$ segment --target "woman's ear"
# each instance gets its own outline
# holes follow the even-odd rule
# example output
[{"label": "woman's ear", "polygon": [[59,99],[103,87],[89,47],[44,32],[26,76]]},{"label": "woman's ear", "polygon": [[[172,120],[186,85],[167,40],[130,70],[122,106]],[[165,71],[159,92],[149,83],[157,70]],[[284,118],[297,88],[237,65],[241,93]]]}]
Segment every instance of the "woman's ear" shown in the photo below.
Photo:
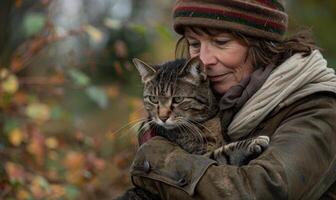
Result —
[{"label": "woman's ear", "polygon": [[156,71],[152,66],[139,59],[135,58],[132,60],[135,66],[139,72],[142,79],[142,82],[145,83],[149,81],[153,78],[154,78]]},{"label": "woman's ear", "polygon": [[179,72],[179,77],[180,77],[185,81],[191,83],[195,85],[199,85],[199,84],[207,79],[205,68],[202,62],[198,57],[194,57],[194,58],[189,59]]}]

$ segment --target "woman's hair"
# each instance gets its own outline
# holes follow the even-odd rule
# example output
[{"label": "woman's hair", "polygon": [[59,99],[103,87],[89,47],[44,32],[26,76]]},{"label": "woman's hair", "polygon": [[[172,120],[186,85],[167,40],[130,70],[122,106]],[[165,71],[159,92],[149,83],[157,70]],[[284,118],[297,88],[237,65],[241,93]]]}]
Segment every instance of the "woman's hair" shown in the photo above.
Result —
[{"label": "woman's hair", "polygon": [[[269,40],[245,35],[238,32],[232,31],[225,31],[230,33],[236,38],[245,44],[249,48],[248,53],[253,65],[254,69],[267,66],[270,64],[274,64],[277,66],[284,62],[288,58],[297,53],[302,53],[304,57],[311,54],[314,49],[319,49],[312,38],[312,33],[308,30],[298,32],[292,36],[287,38],[282,41],[273,41]],[[183,35],[178,41],[176,45],[175,54],[176,58],[189,58],[189,45],[187,41]],[[223,29],[204,28],[198,27],[187,27],[197,34],[205,34],[214,36],[224,31]]]}]

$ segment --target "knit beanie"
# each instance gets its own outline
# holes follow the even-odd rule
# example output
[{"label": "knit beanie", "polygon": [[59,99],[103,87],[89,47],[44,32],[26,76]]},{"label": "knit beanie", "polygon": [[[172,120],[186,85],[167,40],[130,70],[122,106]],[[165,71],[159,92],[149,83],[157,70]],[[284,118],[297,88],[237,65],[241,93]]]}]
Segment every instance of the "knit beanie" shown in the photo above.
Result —
[{"label": "knit beanie", "polygon": [[240,32],[247,35],[278,41],[282,41],[287,29],[288,17],[285,11],[283,0],[177,0],[173,11],[174,23],[174,28],[177,33],[183,34],[185,26],[192,26],[222,29],[230,30]]}]

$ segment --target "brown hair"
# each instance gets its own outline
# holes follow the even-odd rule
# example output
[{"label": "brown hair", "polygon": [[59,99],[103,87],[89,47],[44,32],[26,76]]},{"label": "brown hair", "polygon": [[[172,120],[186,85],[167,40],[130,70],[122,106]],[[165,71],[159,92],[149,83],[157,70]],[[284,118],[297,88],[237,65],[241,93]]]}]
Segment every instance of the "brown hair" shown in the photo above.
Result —
[{"label": "brown hair", "polygon": [[[261,38],[254,37],[245,35],[241,33],[233,31],[225,31],[230,33],[236,38],[244,43],[249,49],[248,54],[252,62],[253,67],[255,68],[265,67],[270,64],[274,64],[277,66],[284,62],[288,58],[297,53],[303,53],[303,56],[307,56],[311,54],[314,49],[320,49],[315,43],[312,38],[312,34],[310,30],[305,30],[298,32],[292,36],[287,38],[282,41],[273,41]],[[183,35],[178,41],[176,45],[175,54],[175,58],[189,58],[189,45],[187,41]],[[187,27],[197,34],[202,34],[215,35],[223,31],[222,29],[205,28],[197,27]]]}]

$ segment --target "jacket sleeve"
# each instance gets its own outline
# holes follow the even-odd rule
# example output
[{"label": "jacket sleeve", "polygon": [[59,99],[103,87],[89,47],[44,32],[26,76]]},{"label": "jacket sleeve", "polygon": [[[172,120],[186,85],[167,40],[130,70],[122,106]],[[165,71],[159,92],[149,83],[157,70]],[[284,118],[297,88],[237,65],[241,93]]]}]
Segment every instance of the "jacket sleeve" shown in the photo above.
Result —
[{"label": "jacket sleeve", "polygon": [[[175,145],[160,138],[151,140],[140,148],[135,158],[135,162],[131,169],[133,183],[148,190],[158,194],[164,199],[239,199],[318,199],[335,181],[336,177],[336,101],[334,97],[318,96],[305,103],[305,98],[293,108],[275,131],[271,139],[270,145],[266,151],[256,159],[252,160],[249,164],[241,167],[226,165],[218,165],[205,157],[189,154],[185,152]],[[144,166],[145,170],[135,167]]]}]

